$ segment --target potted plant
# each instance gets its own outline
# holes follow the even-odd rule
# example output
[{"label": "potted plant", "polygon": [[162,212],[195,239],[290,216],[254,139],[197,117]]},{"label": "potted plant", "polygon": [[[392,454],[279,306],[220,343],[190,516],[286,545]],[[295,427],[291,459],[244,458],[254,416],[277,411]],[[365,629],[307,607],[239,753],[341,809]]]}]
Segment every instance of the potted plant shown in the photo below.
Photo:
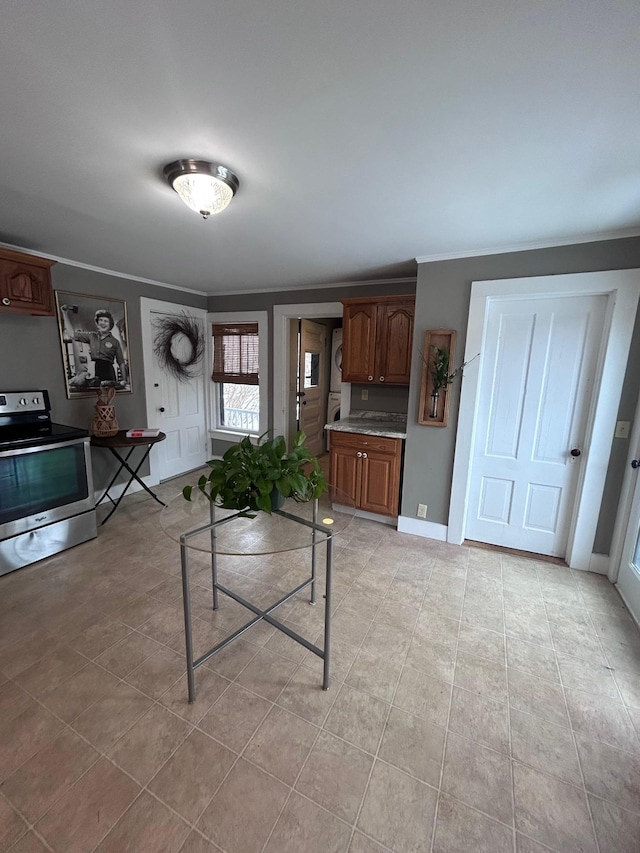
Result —
[{"label": "potted plant", "polygon": [[227,450],[221,459],[208,461],[210,473],[200,477],[196,487],[184,486],[183,493],[185,499],[191,500],[193,489],[197,488],[215,505],[228,509],[234,509],[249,517],[258,510],[270,513],[281,506],[285,498],[291,496],[304,501],[319,497],[328,487],[325,476],[316,457],[312,455],[304,444],[306,437],[302,431],[295,435],[289,451],[282,435],[269,440],[264,433],[254,444],[248,435]]}]

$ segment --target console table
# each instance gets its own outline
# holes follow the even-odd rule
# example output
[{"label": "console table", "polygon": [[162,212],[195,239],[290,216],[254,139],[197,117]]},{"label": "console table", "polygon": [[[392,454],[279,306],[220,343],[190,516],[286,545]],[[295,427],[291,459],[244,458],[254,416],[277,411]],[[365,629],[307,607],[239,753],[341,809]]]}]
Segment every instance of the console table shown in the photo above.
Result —
[{"label": "console table", "polygon": [[[92,435],[90,440],[91,446],[105,448],[118,460],[119,466],[106,489],[96,504],[96,507],[108,498],[114,506],[100,524],[104,525],[118,507],[134,480],[160,505],[166,506],[138,475],[139,470],[148,457],[153,446],[167,438],[162,431],[157,436],[134,438],[126,437],[126,430],[121,430],[115,436],[105,437]],[[130,477],[119,497],[115,501],[109,493],[123,468],[129,473]],[[137,447],[142,447],[144,452],[135,468],[131,468],[128,461]],[[126,455],[122,455],[126,450]]]},{"label": "console table", "polygon": [[[172,499],[159,516],[163,532],[180,546],[189,703],[196,699],[195,670],[255,624],[263,620],[281,631],[323,660],[323,689],[328,690],[330,671],[331,611],[331,590],[334,537],[346,529],[354,517],[355,509],[350,507],[348,496],[340,494],[336,499],[336,489],[332,490],[334,502],[342,504],[338,510],[332,507],[330,495],[326,493],[318,500],[303,502],[288,497],[283,507],[268,514],[260,511],[252,517],[213,505],[196,488],[189,502],[181,494]],[[311,549],[311,575],[267,607],[258,606],[218,581],[217,556],[257,557],[297,551]],[[190,556],[192,552],[205,552],[211,556],[212,610],[220,608],[219,591],[254,613],[253,618],[194,660],[190,587]],[[310,605],[316,604],[317,552],[322,545],[326,546],[325,567],[324,639],[323,648],[318,647],[271,615],[279,607],[306,587],[310,587]],[[259,568],[253,576],[259,579]]]}]

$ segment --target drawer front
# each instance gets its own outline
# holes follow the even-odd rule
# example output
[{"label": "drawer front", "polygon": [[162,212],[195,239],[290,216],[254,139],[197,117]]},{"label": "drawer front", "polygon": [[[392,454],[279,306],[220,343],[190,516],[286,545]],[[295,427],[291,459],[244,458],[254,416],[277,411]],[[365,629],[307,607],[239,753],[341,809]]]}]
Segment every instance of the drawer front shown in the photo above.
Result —
[{"label": "drawer front", "polygon": [[357,433],[348,433],[331,430],[331,446],[338,446],[346,448],[353,448],[357,450],[374,450],[396,454],[400,454],[402,445],[402,439],[394,438],[382,437]]}]

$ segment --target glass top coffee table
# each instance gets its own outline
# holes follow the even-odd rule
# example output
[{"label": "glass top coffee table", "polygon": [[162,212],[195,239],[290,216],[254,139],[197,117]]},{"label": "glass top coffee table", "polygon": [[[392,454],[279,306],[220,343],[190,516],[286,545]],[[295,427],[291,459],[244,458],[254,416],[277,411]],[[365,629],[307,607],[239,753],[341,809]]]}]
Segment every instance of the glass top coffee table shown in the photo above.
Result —
[{"label": "glass top coffee table", "polygon": [[[318,499],[305,502],[288,497],[282,507],[271,514],[260,512],[251,517],[213,505],[196,488],[189,502],[180,494],[173,498],[160,514],[160,524],[165,534],[180,545],[189,703],[196,699],[195,670],[254,625],[263,620],[284,633],[323,660],[323,689],[328,689],[330,672],[331,610],[331,590],[334,537],[347,529],[356,514],[352,499],[337,489],[332,488]],[[311,549],[311,570],[307,578],[266,608],[251,602],[219,581],[217,559],[220,555],[253,558],[299,551],[303,549]],[[236,601],[254,614],[248,622],[235,630],[199,657],[194,658],[190,580],[190,557],[199,552],[211,555],[212,609],[216,610],[220,607],[219,592]],[[310,605],[316,604],[317,559],[320,548],[325,545],[324,643],[322,649],[272,616],[275,610],[306,587],[310,587]],[[259,578],[259,568],[254,575]]]}]

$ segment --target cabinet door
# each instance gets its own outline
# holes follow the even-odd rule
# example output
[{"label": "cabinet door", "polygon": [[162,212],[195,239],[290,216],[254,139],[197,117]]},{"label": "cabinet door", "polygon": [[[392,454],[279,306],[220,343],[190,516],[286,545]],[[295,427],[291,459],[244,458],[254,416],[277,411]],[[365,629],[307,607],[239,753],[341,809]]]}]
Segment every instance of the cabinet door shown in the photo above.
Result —
[{"label": "cabinet door", "polygon": [[366,455],[362,457],[361,477],[360,508],[375,513],[392,516],[398,516],[400,476],[400,447],[397,453],[389,453],[369,450],[365,451]]},{"label": "cabinet door", "polygon": [[359,304],[345,305],[343,316],[343,347],[342,378],[343,382],[355,382],[364,383],[374,381],[375,377],[375,361],[377,314],[377,305],[373,302]]},{"label": "cabinet door", "polygon": [[359,467],[359,459],[355,448],[349,444],[344,444],[336,439],[337,433],[333,431],[331,439],[330,474],[330,482],[338,491],[337,495],[334,491],[331,496],[337,503],[352,506],[358,506],[360,486]]},{"label": "cabinet door", "polygon": [[375,381],[388,384],[400,384],[409,385],[410,377],[414,314],[414,301],[400,300],[396,302],[381,303],[378,307],[378,343],[377,350],[378,358]]},{"label": "cabinet door", "polygon": [[43,267],[30,265],[10,260],[0,259],[0,311],[11,313],[23,313],[52,316],[54,312],[49,270]]}]

